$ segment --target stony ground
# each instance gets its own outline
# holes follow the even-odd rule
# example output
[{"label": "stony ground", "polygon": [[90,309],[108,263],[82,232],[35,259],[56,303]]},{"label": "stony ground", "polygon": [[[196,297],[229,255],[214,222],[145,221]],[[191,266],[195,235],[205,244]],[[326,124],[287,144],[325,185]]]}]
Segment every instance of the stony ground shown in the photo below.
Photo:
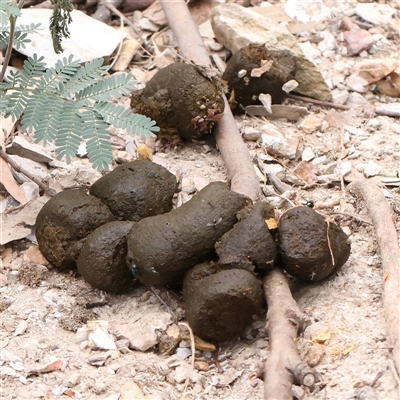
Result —
[{"label": "stony ground", "polygon": [[[400,223],[399,163],[400,120],[384,116],[364,116],[356,105],[365,102],[377,106],[400,107],[399,98],[384,96],[369,89],[360,93],[355,85],[352,69],[362,58],[399,59],[399,37],[391,27],[382,24],[379,38],[370,51],[351,58],[345,54],[343,41],[338,36],[332,49],[323,49],[309,37],[298,37],[299,41],[307,42],[314,53],[314,60],[333,91],[353,108],[348,111],[334,111],[328,108],[303,104],[315,118],[289,122],[282,120],[271,121],[278,131],[277,152],[268,155],[265,144],[272,130],[264,118],[237,116],[237,122],[250,151],[260,172],[260,183],[267,200],[284,212],[290,205],[276,193],[270,184],[261,180],[262,175],[271,171],[292,184],[290,199],[296,204],[312,199],[317,210],[337,222],[350,237],[352,249],[350,259],[336,275],[319,284],[302,284],[292,280],[293,295],[306,315],[307,325],[297,342],[300,353],[320,373],[320,381],[312,392],[298,387],[293,388],[296,398],[333,400],[357,398],[358,387],[371,385],[377,400],[400,400],[399,389],[393,373],[393,363],[390,359],[382,303],[383,275],[373,226],[362,200],[349,195],[344,189],[348,182],[362,176],[380,183],[386,177],[385,195],[393,211],[393,221],[399,233]],[[128,350],[99,350],[80,338],[75,331],[91,320],[140,322],[147,315],[168,317],[175,325],[183,314],[181,300],[166,290],[150,290],[139,285],[128,295],[119,296],[102,293],[92,288],[74,272],[62,274],[53,269],[40,256],[31,240],[23,239],[3,245],[0,281],[0,399],[54,399],[68,396],[87,400],[148,399],[173,400],[182,398],[186,377],[190,376],[185,399],[211,400],[215,399],[254,400],[263,398],[263,382],[258,378],[260,367],[268,355],[268,339],[265,327],[265,311],[238,340],[218,348],[217,361],[208,351],[195,351],[195,371],[190,372],[190,345],[183,341],[169,353],[162,352],[162,343],[144,352]],[[226,180],[224,164],[211,138],[203,142],[156,147],[153,160],[174,172],[183,174],[183,189],[174,202],[179,205],[211,181]],[[58,190],[72,185],[93,183],[100,175],[91,170],[86,159],[77,159],[70,166],[56,162],[47,172],[51,187]],[[113,132],[115,155],[122,161],[133,159],[126,146],[133,138],[121,132]],[[335,22],[345,15],[352,16],[356,2],[334,2]],[[332,32],[336,24],[324,23],[314,30],[314,37],[325,31]],[[400,9],[396,2],[388,2],[398,22]],[[341,182],[339,170],[350,166],[351,170]],[[299,163],[307,172],[299,171]]]}]

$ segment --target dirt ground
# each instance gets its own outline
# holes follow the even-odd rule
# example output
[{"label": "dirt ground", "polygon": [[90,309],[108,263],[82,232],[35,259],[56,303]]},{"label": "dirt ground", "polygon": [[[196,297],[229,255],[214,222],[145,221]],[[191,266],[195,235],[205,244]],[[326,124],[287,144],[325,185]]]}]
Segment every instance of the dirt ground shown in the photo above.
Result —
[{"label": "dirt ground", "polygon": [[[326,181],[304,186],[293,185],[291,201],[298,204],[311,199],[317,210],[339,224],[349,236],[352,254],[346,263],[335,275],[320,283],[306,284],[291,280],[293,295],[306,317],[306,326],[297,343],[300,353],[320,374],[320,381],[312,392],[299,387],[294,388],[297,398],[330,400],[355,399],[357,388],[370,384],[378,400],[400,400],[399,387],[393,374],[394,366],[389,357],[386,326],[382,306],[383,273],[373,226],[364,203],[346,192],[344,187],[357,173],[366,175],[365,166],[374,162],[381,167],[378,173],[368,178],[381,183],[382,177],[396,178],[400,173],[400,119],[383,116],[364,117],[357,107],[346,112],[302,103],[295,104],[308,107],[310,113],[329,123],[324,127],[307,133],[300,128],[301,120],[296,123],[279,120],[272,121],[288,140],[296,141],[299,158],[290,159],[282,154],[267,157],[267,150],[259,141],[246,141],[256,165],[258,157],[268,158],[265,166],[286,172],[290,178],[305,149],[311,148],[316,157],[327,156],[327,160],[317,166],[316,176],[326,176]],[[90,320],[114,320],[137,321],[152,312],[169,312],[173,321],[175,315],[182,315],[182,304],[165,289],[151,290],[139,285],[128,295],[110,295],[94,289],[75,272],[63,273],[37,262],[26,250],[34,244],[26,239],[6,244],[2,250],[0,301],[0,400],[31,400],[65,398],[69,394],[72,398],[108,400],[138,399],[179,400],[184,390],[186,375],[181,373],[191,365],[189,357],[181,360],[174,349],[170,354],[162,354],[157,346],[147,351],[110,352],[101,366],[93,365],[93,357],[107,351],[91,349],[86,341],[77,342],[76,331]],[[268,355],[268,338],[265,330],[265,312],[252,324],[241,338],[218,348],[217,363],[208,352],[196,351],[196,368],[192,375],[186,392],[187,400],[255,400],[263,398],[263,381],[256,375]],[[154,153],[153,161],[183,175],[183,190],[175,200],[176,206],[186,201],[209,182],[227,179],[224,164],[212,139],[201,142],[164,146]],[[341,42],[330,56],[318,58],[318,67],[326,80],[338,82],[344,92],[348,92],[355,102],[367,99],[371,105],[399,104],[399,98],[392,98],[369,91],[360,95],[351,90],[345,80],[355,59],[340,55]],[[51,169],[54,187],[76,183],[92,183],[100,176],[96,173],[90,175],[87,160],[78,158],[71,165]],[[399,58],[399,36],[394,35],[375,47],[375,54],[364,53],[363,58]],[[393,221],[399,234],[400,228],[400,198],[399,185],[387,185],[384,192],[393,211]],[[240,132],[262,131],[265,120],[256,117],[236,116]],[[344,161],[349,161],[353,169],[342,184],[331,176]],[[124,150],[126,136],[123,132],[114,132],[113,143],[120,156],[129,156]],[[291,207],[287,202],[275,195],[266,198],[283,211]],[[58,396],[57,390],[62,384],[74,390]],[[267,194],[273,190],[267,181],[259,183]],[[133,395],[135,384],[139,386],[144,396]],[[178,349],[187,348],[188,344],[181,342]]]}]

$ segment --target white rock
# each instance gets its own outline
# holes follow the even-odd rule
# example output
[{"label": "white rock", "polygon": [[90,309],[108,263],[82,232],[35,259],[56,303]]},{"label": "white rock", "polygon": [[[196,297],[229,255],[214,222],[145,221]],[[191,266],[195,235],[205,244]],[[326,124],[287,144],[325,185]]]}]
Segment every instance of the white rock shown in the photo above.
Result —
[{"label": "white rock", "polygon": [[361,129],[359,129],[355,127],[349,125],[345,125],[344,127],[345,131],[349,132],[349,133],[354,135],[357,136],[365,136],[366,134],[366,132]]},{"label": "white rock", "polygon": [[270,123],[266,123],[261,128],[261,141],[263,147],[268,147],[272,149],[281,155],[292,159],[295,157],[298,142],[289,143],[289,142],[285,137],[275,126]]},{"label": "white rock", "polygon": [[308,147],[303,151],[302,156],[302,160],[308,162],[315,158],[315,153],[313,151],[311,147]]},{"label": "white rock", "polygon": [[190,348],[180,347],[176,349],[176,353],[177,355],[180,359],[184,359],[192,355],[192,352]]},{"label": "white rock", "polygon": [[185,362],[181,362],[179,366],[170,374],[170,377],[176,381],[177,383],[181,383],[185,382],[188,377],[190,376],[191,372],[191,368],[189,364]]},{"label": "white rock", "polygon": [[394,25],[393,17],[396,12],[396,10],[389,5],[385,4],[369,3],[358,3],[354,10],[357,16],[361,18],[366,21],[379,26],[390,24]]},{"label": "white rock", "polygon": [[39,187],[35,182],[29,181],[28,182],[24,182],[20,187],[25,196],[29,201],[34,200],[39,197]]},{"label": "white rock", "polygon": [[21,320],[23,321],[20,321],[14,332],[13,336],[18,336],[24,333],[25,333],[26,330],[28,326],[28,324],[26,320]]},{"label": "white rock", "polygon": [[98,328],[93,331],[94,332],[89,333],[89,347],[90,345],[90,341],[94,343],[94,348],[106,350],[115,350],[117,349],[113,336],[103,329],[99,328]]},{"label": "white rock", "polygon": [[145,351],[155,346],[158,342],[158,338],[155,332],[156,329],[165,330],[170,323],[171,325],[171,315],[166,312],[159,311],[146,314],[145,316],[138,321],[133,323],[115,323],[110,320],[110,326],[113,330],[117,330],[118,334],[125,337],[129,340],[131,349]]},{"label": "white rock", "polygon": [[312,160],[311,164],[316,166],[322,164],[326,161],[327,157],[326,155],[322,155],[322,156],[316,158]]},{"label": "white rock", "polygon": [[[24,169],[34,176],[42,180],[46,180],[49,176],[49,174],[48,170],[44,164],[25,158],[17,156],[18,155],[10,155],[10,158],[20,167]],[[23,182],[28,181],[28,179],[24,177],[20,179]],[[22,174],[17,173],[18,177]]]},{"label": "white rock", "polygon": [[345,161],[345,162],[340,163],[339,168],[340,175],[343,177],[344,176],[351,172],[352,168],[352,166],[350,162],[349,161]]},{"label": "white rock", "polygon": [[13,368],[5,366],[0,366],[0,376],[3,375],[12,376],[16,376],[16,372]]},{"label": "white rock", "polygon": [[366,93],[368,89],[368,82],[357,74],[352,74],[346,79],[346,83],[349,88],[350,89],[356,92],[361,93]]},{"label": "white rock", "polygon": [[323,4],[323,2],[315,1],[291,0],[287,0],[283,7],[287,15],[295,19],[300,22],[305,23],[312,21],[322,21],[327,20],[331,18],[331,9]]},{"label": "white rock", "polygon": [[371,160],[366,164],[366,165],[363,172],[364,172],[365,177],[372,177],[377,175],[381,172],[382,168],[382,167]]},{"label": "white rock", "polygon": [[318,43],[318,49],[323,53],[326,51],[330,50],[334,50],[336,47],[336,43],[334,35],[331,32],[327,31],[323,31],[319,33],[323,40]]}]

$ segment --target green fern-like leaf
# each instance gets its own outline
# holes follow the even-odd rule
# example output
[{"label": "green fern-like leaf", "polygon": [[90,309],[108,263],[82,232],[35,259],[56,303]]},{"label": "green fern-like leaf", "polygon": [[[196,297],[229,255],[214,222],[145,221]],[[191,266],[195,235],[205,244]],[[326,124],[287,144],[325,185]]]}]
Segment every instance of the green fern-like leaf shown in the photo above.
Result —
[{"label": "green fern-like leaf", "polygon": [[37,28],[42,24],[38,23],[36,24],[32,23],[32,24],[24,26],[20,26],[16,27],[14,37],[13,44],[18,51],[21,48],[26,48],[26,44],[31,42],[31,40],[26,36],[30,33],[36,32]]},{"label": "green fern-like leaf", "polygon": [[61,84],[67,81],[70,77],[74,75],[80,66],[78,62],[73,60],[73,55],[69,55],[68,60],[65,56],[62,60],[58,60],[54,68],[49,68],[41,77],[39,81],[39,88],[47,92],[52,92],[56,91]]},{"label": "green fern-like leaf", "polygon": [[23,70],[16,74],[10,73],[15,84],[14,89],[10,96],[9,104],[9,108],[6,115],[11,115],[13,120],[19,119],[27,105],[29,100],[32,96],[31,90],[33,90],[37,84],[39,78],[45,70],[45,65],[42,61],[45,57],[38,58],[34,53],[33,57],[29,57],[24,64]]},{"label": "green fern-like leaf", "polygon": [[68,165],[72,158],[77,154],[78,148],[82,140],[81,134],[82,132],[82,120],[78,112],[77,105],[72,101],[65,102],[60,119],[60,128],[55,142],[57,149],[57,158],[61,160],[64,156]]},{"label": "green fern-like leaf", "polygon": [[108,130],[108,126],[104,121],[101,115],[94,110],[90,108],[83,111],[81,115],[83,122],[83,133],[82,135],[84,139],[88,139],[86,145],[89,161],[92,163],[93,167],[100,171],[103,170],[108,170],[112,160],[112,150],[110,140],[110,134]]},{"label": "green fern-like leaf", "polygon": [[21,14],[21,12],[19,8],[17,7],[15,2],[11,0],[1,0],[0,3],[0,13],[1,11],[8,16],[15,17],[19,17]]},{"label": "green fern-like leaf", "polygon": [[47,105],[49,98],[48,93],[41,92],[37,89],[34,89],[30,96],[25,108],[21,119],[22,129],[26,130],[30,133],[37,130],[43,119],[47,119],[48,115],[47,111],[48,107]]},{"label": "green fern-like leaf", "polygon": [[77,101],[87,100],[104,101],[109,101],[115,98],[119,98],[123,95],[129,94],[133,89],[137,82],[132,79],[133,77],[131,73],[125,74],[113,75],[101,81],[99,81],[92,85],[77,93],[76,97]]},{"label": "green fern-like leaf", "polygon": [[80,67],[72,77],[68,81],[60,83],[58,90],[61,95],[68,97],[73,94],[84,89],[89,86],[93,85],[96,81],[101,80],[103,75],[109,70],[109,66],[102,66],[104,61],[103,58],[98,58],[86,63]]},{"label": "green fern-like leaf", "polygon": [[153,132],[159,132],[159,127],[155,126],[155,121],[154,121],[147,117],[139,114],[134,114],[131,110],[112,103],[102,102],[94,104],[94,109],[100,114],[106,122],[120,128],[125,129],[130,132],[136,134],[146,137],[154,136]]},{"label": "green fern-like leaf", "polygon": [[0,117],[2,117],[6,114],[8,107],[8,97],[6,96],[7,90],[4,88],[0,88]]},{"label": "green fern-like leaf", "polygon": [[44,146],[54,141],[59,131],[60,127],[60,120],[65,102],[65,100],[56,95],[52,94],[47,94],[46,104],[43,105],[46,112],[46,118],[40,120],[40,123],[34,133],[35,142],[38,143],[43,141]]}]

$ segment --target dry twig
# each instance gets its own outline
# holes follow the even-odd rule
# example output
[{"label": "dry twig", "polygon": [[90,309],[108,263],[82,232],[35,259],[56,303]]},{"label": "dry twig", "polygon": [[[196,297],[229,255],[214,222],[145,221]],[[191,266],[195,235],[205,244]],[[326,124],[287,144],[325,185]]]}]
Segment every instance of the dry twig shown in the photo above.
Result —
[{"label": "dry twig", "polygon": [[392,347],[392,353],[395,365],[399,374],[400,370],[400,340],[399,335],[400,319],[399,315],[400,299],[400,250],[399,250],[397,233],[392,221],[392,215],[388,204],[380,188],[374,183],[368,180],[359,180],[351,183],[348,187],[348,191],[353,194],[360,195],[364,200],[373,222],[375,229],[381,257],[382,263],[384,285],[383,294],[383,306],[387,323],[387,327],[390,344]]},{"label": "dry twig", "polygon": [[298,353],[295,341],[301,324],[301,313],[296,302],[292,297],[286,277],[281,269],[275,268],[266,275],[263,284],[268,306],[267,321],[267,326],[270,343],[270,352],[265,364],[265,393],[264,400],[292,400],[291,385],[295,383],[309,387],[313,385],[317,380],[314,372],[301,359]]},{"label": "dry twig", "polygon": [[[333,102],[323,101],[303,96],[295,95],[288,93],[286,96],[291,99],[297,100],[310,103],[313,104],[324,106],[336,109],[346,110],[350,110],[351,108],[350,106],[332,103]],[[378,115],[391,117],[396,118],[400,118],[400,113],[395,111],[383,110],[375,109],[375,114]]]},{"label": "dry twig", "polygon": [[[224,95],[225,105],[225,110],[222,118],[217,124],[215,137],[216,136],[217,145],[226,166],[232,190],[248,196],[253,200],[258,200],[260,197],[260,191],[259,182],[254,169],[247,147],[241,137],[227,101]],[[211,68],[211,62],[197,27],[192,19],[185,0],[177,0],[173,1],[161,0],[162,7],[165,13],[171,28],[178,42],[181,54],[186,59],[194,64],[208,68]]]}]

